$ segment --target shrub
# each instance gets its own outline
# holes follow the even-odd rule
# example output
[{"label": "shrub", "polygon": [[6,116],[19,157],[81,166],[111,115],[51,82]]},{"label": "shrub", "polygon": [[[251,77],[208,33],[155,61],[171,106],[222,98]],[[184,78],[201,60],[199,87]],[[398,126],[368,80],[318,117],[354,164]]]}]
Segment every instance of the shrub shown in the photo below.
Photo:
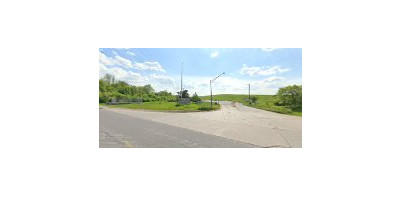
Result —
[{"label": "shrub", "polygon": [[210,111],[214,109],[210,107],[212,106],[202,106],[198,108],[198,110],[205,111]]},{"label": "shrub", "polygon": [[111,98],[108,94],[100,92],[99,97],[99,102],[102,103],[106,103],[110,101],[111,99]]},{"label": "shrub", "polygon": [[257,103],[255,102],[259,99],[255,96],[251,96],[250,99],[251,103]]},{"label": "shrub", "polygon": [[168,102],[175,102],[177,100],[176,97],[172,96],[169,96],[167,99]]},{"label": "shrub", "polygon": [[191,101],[194,102],[200,102],[201,100],[201,99],[197,94],[196,92],[191,98]]},{"label": "shrub", "polygon": [[293,108],[298,108],[302,106],[302,86],[294,85],[290,86],[289,86],[282,88],[280,88],[276,96],[278,100],[275,103],[275,104],[280,105],[290,106]]}]

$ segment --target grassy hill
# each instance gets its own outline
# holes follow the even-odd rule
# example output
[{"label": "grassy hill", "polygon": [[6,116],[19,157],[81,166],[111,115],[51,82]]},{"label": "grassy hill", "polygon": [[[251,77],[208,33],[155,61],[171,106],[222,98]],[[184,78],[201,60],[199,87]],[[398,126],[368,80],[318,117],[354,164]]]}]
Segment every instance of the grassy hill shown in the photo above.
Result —
[{"label": "grassy hill", "polygon": [[[302,109],[292,110],[290,107],[286,106],[278,106],[274,104],[276,98],[272,95],[250,95],[252,96],[256,96],[258,101],[254,104],[249,104],[248,101],[248,95],[226,94],[222,94],[220,95],[213,95],[213,102],[214,100],[225,101],[234,101],[242,103],[247,106],[269,111],[285,114],[298,116],[302,116]],[[210,96],[202,96],[201,98],[204,100],[210,100]]]}]

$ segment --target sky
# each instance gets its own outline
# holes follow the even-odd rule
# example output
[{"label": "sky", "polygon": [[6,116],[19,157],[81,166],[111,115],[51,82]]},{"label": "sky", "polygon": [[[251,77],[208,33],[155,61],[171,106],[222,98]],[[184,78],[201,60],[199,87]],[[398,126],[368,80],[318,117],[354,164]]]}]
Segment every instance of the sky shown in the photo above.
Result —
[{"label": "sky", "polygon": [[156,91],[166,90],[175,94],[180,90],[180,82],[181,70],[183,67],[183,88],[188,90],[191,95],[196,92],[199,95],[210,95],[210,80],[225,72],[219,78],[212,82],[213,94],[248,94],[248,84],[250,84],[252,94],[262,94],[271,95],[276,93],[279,88],[295,84],[302,85],[302,48],[229,48],[225,49],[221,48],[99,48],[99,79],[107,73],[115,76],[116,80],[124,81],[132,85],[142,85],[151,84]]}]

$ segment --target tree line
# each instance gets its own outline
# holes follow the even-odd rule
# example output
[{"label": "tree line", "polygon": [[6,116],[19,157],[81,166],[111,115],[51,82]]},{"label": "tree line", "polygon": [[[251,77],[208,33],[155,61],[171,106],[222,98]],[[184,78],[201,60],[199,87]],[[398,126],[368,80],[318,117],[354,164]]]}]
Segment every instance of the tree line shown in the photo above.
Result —
[{"label": "tree line", "polygon": [[175,101],[176,99],[172,93],[165,91],[156,92],[150,84],[142,86],[131,85],[123,81],[119,81],[115,80],[114,76],[110,75],[111,74],[107,74],[99,80],[99,103],[105,103],[110,102],[114,100],[118,102],[134,102],[141,101],[145,102],[158,101]]},{"label": "tree line", "polygon": [[[139,86],[131,85],[123,81],[117,81],[113,75],[107,74],[99,80],[99,103],[107,103],[112,101],[121,102],[137,102],[139,101],[144,102],[161,101],[174,102],[181,97],[181,92],[177,92],[177,95],[173,95],[172,93],[165,90],[163,91],[156,92],[153,87],[149,84],[143,86]],[[190,98],[192,102],[197,102],[202,100],[195,93],[191,98],[187,89],[182,92],[182,98]]]}]

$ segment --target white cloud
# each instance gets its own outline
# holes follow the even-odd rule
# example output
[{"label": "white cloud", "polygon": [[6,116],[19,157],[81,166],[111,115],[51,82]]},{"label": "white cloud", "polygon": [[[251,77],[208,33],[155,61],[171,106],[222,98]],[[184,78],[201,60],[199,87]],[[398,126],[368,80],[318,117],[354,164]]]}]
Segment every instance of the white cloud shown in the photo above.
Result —
[{"label": "white cloud", "polygon": [[166,72],[158,62],[142,62],[144,63],[133,62],[130,60],[120,56],[110,57],[101,52],[100,51],[99,59],[101,64],[105,65],[106,66],[121,66],[127,68],[132,68],[140,70],[150,70],[162,72]]},{"label": "white cloud", "polygon": [[280,49],[278,48],[264,48],[260,49],[266,52],[270,52]]},{"label": "white cloud", "polygon": [[268,81],[268,79],[265,79],[260,81],[259,82],[258,86],[259,85],[265,88],[277,90],[282,87],[289,86],[287,85],[292,85],[296,84],[297,85],[301,85],[302,83],[301,79],[297,79],[279,80]]},{"label": "white cloud", "polygon": [[[275,94],[278,90],[277,86],[282,84],[274,84],[277,82],[273,82],[274,86],[272,86],[272,82],[269,82],[265,80],[249,80],[226,76],[222,76],[212,83],[213,94],[248,94],[248,86],[247,84],[251,83],[251,90],[252,94]],[[183,85],[184,89],[188,89],[191,95],[197,92],[198,95],[210,95],[210,85],[209,81],[211,77],[186,77],[183,81]],[[178,83],[177,89],[179,89],[179,85]]]},{"label": "white cloud", "polygon": [[143,76],[139,73],[134,72],[125,70],[119,67],[113,67],[109,68],[100,63],[100,73],[99,71],[100,77],[105,76],[103,75],[108,74],[114,75],[116,80],[123,81],[125,81],[133,85],[143,85],[148,84],[149,81],[148,78]]},{"label": "white cloud", "polygon": [[128,68],[132,68],[134,67],[132,63],[129,59],[124,58],[120,56],[115,56],[114,59],[114,64],[123,66]]},{"label": "white cloud", "polygon": [[[280,87],[284,87],[288,85],[301,84],[301,79],[285,79],[281,77],[273,76],[258,80],[250,79],[242,79],[231,76],[222,76],[212,83],[213,89],[213,94],[248,94],[248,84],[251,83],[251,94],[275,94]],[[134,85],[142,85],[151,84],[156,91],[166,90],[175,94],[180,90],[180,77],[178,76],[173,77],[166,75],[151,74],[146,76],[131,71],[127,71],[119,67],[115,67],[107,68],[104,64],[100,63],[100,75],[102,76],[106,73],[114,75],[117,80],[122,80]],[[210,95],[210,85],[209,80],[214,77],[211,76],[207,77],[197,77],[187,76],[183,78],[183,88],[188,90],[192,96],[196,91],[198,95]]]},{"label": "white cloud", "polygon": [[210,57],[211,55],[211,58],[215,58],[218,57],[219,53],[219,52],[215,52],[211,53]]},{"label": "white cloud", "polygon": [[149,81],[153,88],[157,91],[161,91],[166,90],[175,94],[179,89],[178,85],[176,84],[174,78],[170,77],[171,76],[161,75],[152,74],[148,76],[149,80]]},{"label": "white cloud", "polygon": [[281,73],[286,72],[290,70],[289,68],[282,68],[279,66],[272,66],[264,67],[266,66],[259,67],[253,66],[255,67],[247,66],[245,63],[241,69],[240,74],[246,74],[252,76],[266,76]]},{"label": "white cloud", "polygon": [[105,55],[104,53],[100,52],[99,55],[99,60],[100,64],[102,64],[106,66],[113,65],[114,63],[114,59]]},{"label": "white cloud", "polygon": [[282,80],[285,78],[274,76],[264,79],[265,81],[269,82]]},{"label": "white cloud", "polygon": [[[251,83],[251,94],[271,95],[276,94],[279,88],[284,87],[290,85],[296,84],[301,85],[301,79],[285,79],[281,77],[274,76],[263,79],[258,80],[250,79],[244,79],[228,76],[222,76],[212,83],[213,94],[248,94],[248,86],[247,84]],[[213,77],[192,77],[188,76],[183,78],[183,85],[184,89],[188,89],[191,96],[195,91],[199,95],[210,95],[210,85],[209,80]],[[175,87],[175,89],[179,90],[180,84],[178,83]],[[178,91],[173,91],[174,93]]]},{"label": "white cloud", "polygon": [[154,81],[164,84],[174,84],[175,80],[171,77],[163,75],[161,75],[151,74],[150,77],[152,81]]},{"label": "white cloud", "polygon": [[135,53],[129,51],[126,52],[128,55],[135,56]]},{"label": "white cloud", "polygon": [[142,63],[136,63],[135,62],[134,67],[141,70],[151,70],[155,71],[166,72],[158,62],[144,62]]}]

